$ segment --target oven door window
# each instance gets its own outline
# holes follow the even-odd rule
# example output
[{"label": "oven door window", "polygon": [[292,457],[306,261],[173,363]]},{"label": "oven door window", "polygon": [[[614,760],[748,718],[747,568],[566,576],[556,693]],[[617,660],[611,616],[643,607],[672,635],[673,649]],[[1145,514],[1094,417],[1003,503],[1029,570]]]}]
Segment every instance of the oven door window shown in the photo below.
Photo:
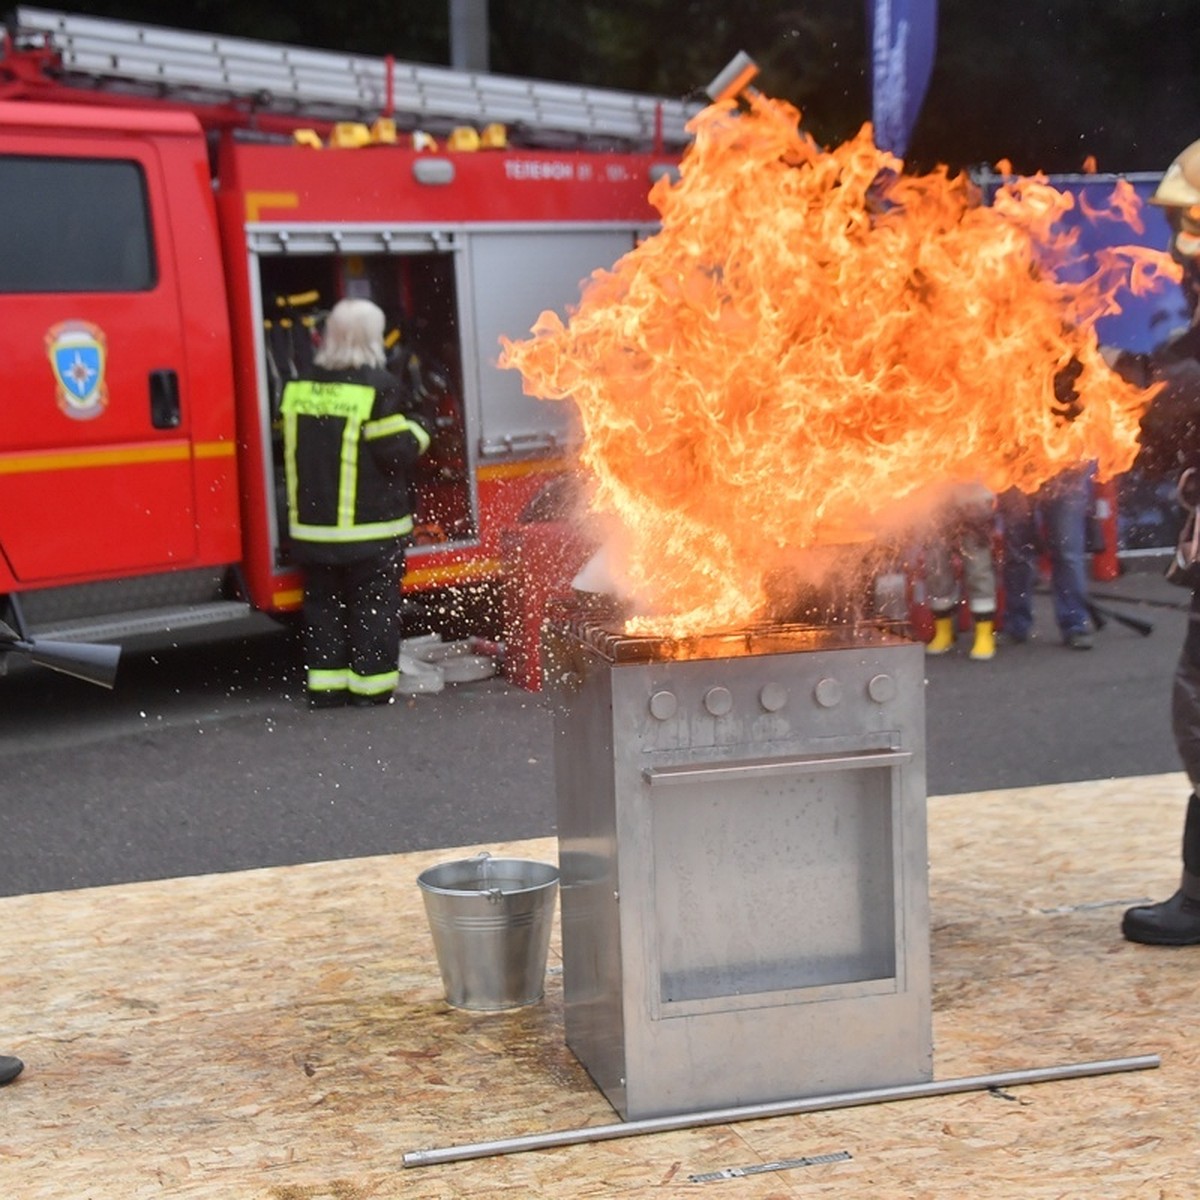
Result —
[{"label": "oven door window", "polygon": [[651,781],[653,898],[656,909],[657,1006],[663,1016],[899,991],[898,964],[903,962],[895,861],[900,768],[894,765],[848,765],[843,768],[795,762],[766,780],[733,764],[706,782],[702,774],[674,787],[669,772]]}]

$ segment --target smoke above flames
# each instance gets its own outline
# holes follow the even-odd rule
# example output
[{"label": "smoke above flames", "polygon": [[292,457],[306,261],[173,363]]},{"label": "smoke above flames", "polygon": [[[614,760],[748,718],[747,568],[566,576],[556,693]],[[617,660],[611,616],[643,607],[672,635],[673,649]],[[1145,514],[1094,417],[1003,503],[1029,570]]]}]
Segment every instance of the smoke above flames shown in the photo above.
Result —
[{"label": "smoke above flames", "polygon": [[[661,179],[651,192],[661,228],[611,267],[593,273],[566,319],[545,311],[525,341],[504,340],[500,365],[520,370],[527,394],[576,404],[584,437],[580,455],[591,509],[612,536],[609,557],[647,632],[679,634],[744,625],[770,616],[779,582],[852,546],[860,562],[934,510],[948,483],[978,480],[997,493],[1014,486],[1030,492],[1064,469],[1094,460],[1101,479],[1128,469],[1135,455],[1138,420],[1150,396],[1116,377],[1101,357],[1094,328],[1122,286],[1141,291],[1175,270],[1166,255],[1131,246],[1108,251],[1086,279],[1066,282],[1077,257],[1073,237],[1055,224],[1075,202],[1039,177],[1010,180],[987,205],[968,179],[942,171],[905,176],[898,160],[873,146],[869,127],[835,150],[824,150],[802,131],[796,108],[753,94],[745,104],[715,104],[696,116],[678,180]],[[1111,214],[1136,223],[1136,196],[1118,184]]]}]

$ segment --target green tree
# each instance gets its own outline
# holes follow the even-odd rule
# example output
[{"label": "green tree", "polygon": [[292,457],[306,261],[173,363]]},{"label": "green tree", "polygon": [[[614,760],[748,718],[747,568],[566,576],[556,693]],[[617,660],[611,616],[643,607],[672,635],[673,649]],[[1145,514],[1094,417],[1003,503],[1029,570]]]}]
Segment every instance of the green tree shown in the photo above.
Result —
[{"label": "green tree", "polygon": [[930,89],[911,149],[914,160],[965,165],[1009,158],[1018,172],[1080,170],[1087,156],[1093,155],[1102,171],[1161,171],[1179,149],[1200,135],[1200,0],[1158,0],[1152,5],[1120,0],[1009,0],[1003,4],[982,4],[977,0],[941,0],[939,50]]},{"label": "green tree", "polygon": [[739,5],[707,0],[586,0],[567,6],[551,0],[491,0],[492,67],[495,71],[673,96],[697,96],[739,50],[751,55],[762,71],[755,85],[800,107],[813,134],[823,140],[842,140],[868,117],[868,93],[865,72],[865,20],[863,6],[831,0],[812,0],[802,3],[774,0],[743,0]]}]

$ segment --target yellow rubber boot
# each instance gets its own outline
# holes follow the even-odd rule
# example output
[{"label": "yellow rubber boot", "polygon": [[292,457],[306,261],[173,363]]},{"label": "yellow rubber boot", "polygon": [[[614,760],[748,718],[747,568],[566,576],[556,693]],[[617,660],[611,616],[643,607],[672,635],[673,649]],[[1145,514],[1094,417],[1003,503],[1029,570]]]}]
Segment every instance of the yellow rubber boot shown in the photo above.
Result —
[{"label": "yellow rubber boot", "polygon": [[953,647],[955,639],[954,616],[937,616],[935,620],[935,630],[933,638],[925,645],[926,653],[933,655],[938,655],[946,653]]},{"label": "yellow rubber boot", "polygon": [[990,620],[977,620],[975,624],[973,648],[970,653],[970,658],[976,660],[991,660],[995,655],[995,639],[994,622]]}]

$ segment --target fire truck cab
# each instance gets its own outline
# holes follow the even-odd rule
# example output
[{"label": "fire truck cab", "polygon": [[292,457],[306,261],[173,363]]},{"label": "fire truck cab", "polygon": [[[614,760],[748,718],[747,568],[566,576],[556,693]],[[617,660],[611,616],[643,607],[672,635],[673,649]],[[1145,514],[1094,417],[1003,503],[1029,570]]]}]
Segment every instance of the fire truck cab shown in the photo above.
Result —
[{"label": "fire truck cab", "polygon": [[525,397],[518,374],[496,369],[500,336],[524,337],[542,309],[566,310],[591,272],[610,265],[655,226],[647,192],[660,173],[674,170],[689,113],[682,103],[303,51],[21,8],[0,56],[0,320],[6,348],[0,371],[9,400],[0,437],[0,607],[45,636],[113,640],[258,612],[285,613],[299,606],[303,580],[288,558],[276,408],[283,383],[306,366],[323,311],[344,295],[371,297],[392,321],[393,368],[411,380],[435,438],[416,482],[417,525],[404,586],[412,594],[497,580],[503,573],[504,544],[541,488],[568,466],[576,438],[571,407]]}]

